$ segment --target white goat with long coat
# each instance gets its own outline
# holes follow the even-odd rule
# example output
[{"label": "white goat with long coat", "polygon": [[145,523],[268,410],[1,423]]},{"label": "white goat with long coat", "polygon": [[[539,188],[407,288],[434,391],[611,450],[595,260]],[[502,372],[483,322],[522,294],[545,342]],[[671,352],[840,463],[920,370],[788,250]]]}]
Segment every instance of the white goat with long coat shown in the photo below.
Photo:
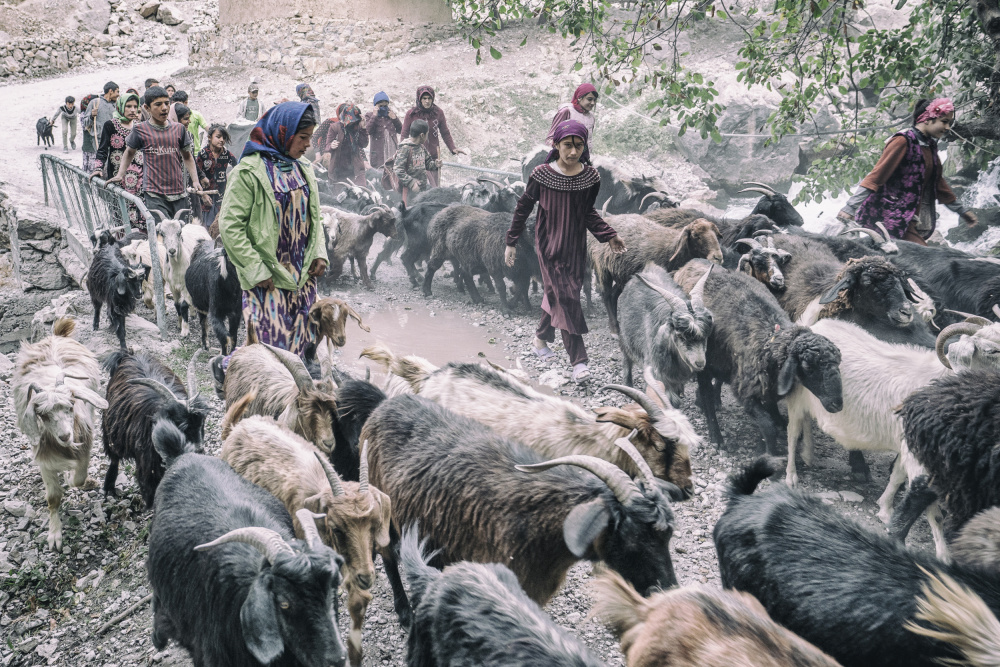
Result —
[{"label": "white goat with long coat", "polygon": [[[837,413],[828,413],[813,394],[799,384],[785,398],[788,410],[788,455],[786,483],[794,487],[798,481],[795,453],[800,435],[803,439],[802,458],[807,465],[812,463],[813,447],[810,417],[814,419],[822,430],[848,450],[898,452],[885,491],[879,499],[879,518],[886,523],[890,521],[894,496],[904,481],[904,475],[911,481],[925,472],[909,451],[904,440],[903,425],[896,411],[910,394],[935,380],[955,373],[943,350],[949,338],[964,334],[969,336],[961,344],[1000,340],[1000,325],[985,326],[986,320],[976,322],[965,322],[946,327],[938,336],[936,350],[910,345],[887,343],[876,338],[860,327],[842,320],[824,319],[814,324],[810,329],[835,343],[843,355],[840,366],[843,390],[843,409]],[[940,509],[935,502],[925,512],[934,540],[938,557],[946,560],[947,552]],[[996,367],[995,354],[965,354],[961,362],[969,368]]]}]

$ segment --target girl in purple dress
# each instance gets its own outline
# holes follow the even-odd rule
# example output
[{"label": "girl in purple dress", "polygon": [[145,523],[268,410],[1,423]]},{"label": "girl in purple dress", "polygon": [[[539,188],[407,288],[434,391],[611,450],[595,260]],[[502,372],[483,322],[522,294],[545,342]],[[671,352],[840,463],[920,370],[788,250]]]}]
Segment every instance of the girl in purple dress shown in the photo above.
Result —
[{"label": "girl in purple dress", "polygon": [[580,300],[586,265],[586,231],[590,231],[598,241],[610,243],[613,253],[626,253],[626,247],[617,234],[600,216],[594,207],[600,186],[600,175],[591,165],[587,145],[588,131],[580,122],[568,120],[558,124],[553,131],[553,147],[544,163],[533,170],[524,194],[518,202],[506,240],[505,262],[512,267],[516,256],[516,244],[536,203],[540,204],[536,226],[536,250],[540,265],[544,291],[542,304],[543,314],[536,332],[534,347],[535,354],[544,360],[553,357],[554,353],[547,344],[554,341],[556,327],[562,331],[562,339],[573,368],[573,381],[582,382],[589,378],[588,359],[582,336],[588,331]]}]

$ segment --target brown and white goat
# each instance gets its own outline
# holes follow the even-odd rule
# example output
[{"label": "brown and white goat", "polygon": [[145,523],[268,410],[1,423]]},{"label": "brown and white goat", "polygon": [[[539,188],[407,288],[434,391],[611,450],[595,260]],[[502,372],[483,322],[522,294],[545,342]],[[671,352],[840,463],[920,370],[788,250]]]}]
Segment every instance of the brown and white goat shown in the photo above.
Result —
[{"label": "brown and white goat", "polygon": [[335,216],[324,215],[324,224],[327,230],[328,240],[328,252],[330,260],[326,277],[331,280],[335,280],[342,274],[344,261],[348,259],[357,263],[362,282],[367,289],[373,289],[368,273],[367,264],[367,257],[376,233],[380,233],[392,239],[396,233],[396,212],[388,206],[381,205],[376,207],[368,215],[363,215],[337,210]]},{"label": "brown and white goat", "polygon": [[720,229],[713,223],[704,219],[697,219],[680,229],[666,228],[638,214],[608,216],[608,221],[628,248],[628,252],[620,254],[612,253],[608,244],[599,243],[591,234],[587,236],[588,253],[606,308],[612,333],[618,333],[617,301],[625,285],[632,276],[641,272],[650,261],[671,272],[683,266],[691,259],[703,258],[722,265],[723,255],[719,241]]},{"label": "brown and white goat", "polygon": [[[308,318],[310,328],[315,334],[316,345],[317,349],[326,342],[326,362],[322,366],[322,373],[325,378],[330,375],[333,365],[334,347],[339,348],[344,346],[346,342],[346,321],[348,316],[355,320],[363,331],[370,332],[370,328],[364,324],[361,317],[352,307],[342,300],[334,298],[327,297],[316,300],[310,308]],[[306,359],[310,361],[308,353]]]},{"label": "brown and white goat", "polygon": [[22,342],[12,382],[19,427],[31,442],[34,460],[39,466],[46,493],[49,515],[48,547],[55,552],[62,549],[62,536],[59,510],[64,493],[60,474],[67,470],[73,470],[72,484],[77,487],[97,486],[87,475],[92,449],[96,409],[107,409],[108,403],[97,393],[100,387],[100,370],[95,354],[71,337],[76,324],[72,318],[61,318],[55,322],[52,335],[36,343]]},{"label": "brown and white goat", "polygon": [[220,455],[240,475],[268,491],[282,501],[293,518],[296,536],[302,539],[305,535],[297,512],[303,508],[313,513],[323,541],[345,559],[345,581],[351,624],[348,646],[351,665],[360,666],[362,657],[362,630],[367,607],[373,597],[370,591],[376,576],[372,555],[373,547],[384,548],[389,544],[391,504],[387,495],[368,484],[367,444],[362,448],[360,482],[342,481],[322,452],[271,418],[255,416],[239,421],[240,414],[253,399],[252,393],[232,405],[226,417],[227,422],[240,421],[227,436]]},{"label": "brown and white goat", "polygon": [[599,576],[595,584],[597,601],[591,614],[604,619],[619,638],[628,667],[807,667],[836,667],[840,664],[811,644],[774,622],[756,598],[745,593],[690,586],[657,593],[648,598],[643,597],[617,573],[608,571]]},{"label": "brown and white goat", "polygon": [[[122,247],[121,252],[128,262],[133,265],[139,263],[147,267],[152,267],[149,244],[149,240],[137,239]],[[168,267],[166,257],[166,251],[163,245],[158,242],[159,258],[165,298],[173,296],[167,280],[167,273]],[[142,297],[144,305],[149,309],[154,309],[154,289],[152,285],[152,273],[142,283]]]},{"label": "brown and white goat", "polygon": [[501,435],[518,441],[549,458],[582,454],[604,459],[635,477],[641,472],[631,456],[615,443],[619,439],[629,437],[655,476],[676,485],[680,491],[673,500],[688,498],[693,494],[690,449],[699,445],[700,440],[687,418],[664,397],[656,395],[656,385],[650,385],[648,395],[629,387],[608,385],[637,402],[638,406],[596,408],[596,415],[573,403],[540,393],[506,373],[482,365],[452,362],[438,369],[423,358],[413,356],[397,357],[385,345],[375,345],[364,350],[361,354],[386,367],[389,372],[406,380],[416,393],[460,414],[485,424]]},{"label": "brown and white goat", "polygon": [[[223,386],[227,411],[239,400],[252,393],[255,398],[231,421],[228,412],[222,423],[222,438],[227,437],[228,433],[243,414],[269,416],[329,455],[335,443],[334,426],[336,422],[336,386],[331,379],[314,381],[299,356],[268,345],[256,343],[244,346],[236,350],[230,359]],[[248,341],[253,339],[253,333],[248,331]]]}]

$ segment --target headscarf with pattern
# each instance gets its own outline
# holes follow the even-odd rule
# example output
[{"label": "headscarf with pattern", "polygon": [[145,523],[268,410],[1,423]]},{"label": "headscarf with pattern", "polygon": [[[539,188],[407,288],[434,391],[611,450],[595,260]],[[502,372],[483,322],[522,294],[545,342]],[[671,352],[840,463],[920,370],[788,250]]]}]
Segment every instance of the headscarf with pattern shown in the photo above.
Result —
[{"label": "headscarf with pattern", "polygon": [[951,99],[947,98],[936,98],[930,102],[925,111],[919,116],[914,124],[926,122],[954,113],[955,109],[954,105]]},{"label": "headscarf with pattern", "polygon": [[296,161],[288,155],[292,140],[302,116],[310,105],[303,102],[286,102],[275,106],[268,110],[251,131],[250,136],[244,147],[241,158],[255,153],[259,153],[277,162],[279,166],[284,165],[290,167]]}]

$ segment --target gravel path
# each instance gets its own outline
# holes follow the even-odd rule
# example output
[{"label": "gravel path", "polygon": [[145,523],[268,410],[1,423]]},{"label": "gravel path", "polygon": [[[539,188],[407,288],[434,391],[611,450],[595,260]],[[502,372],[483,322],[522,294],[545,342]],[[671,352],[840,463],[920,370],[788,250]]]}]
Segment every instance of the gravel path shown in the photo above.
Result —
[{"label": "gravel path", "polygon": [[[0,502],[0,665],[49,665],[121,667],[153,664],[190,666],[184,651],[174,645],[157,653],[150,642],[151,614],[147,603],[101,637],[94,634],[103,623],[148,595],[144,564],[150,513],[144,510],[128,464],[123,464],[118,482],[121,498],[104,500],[100,491],[70,490],[63,503],[64,549],[59,555],[45,550],[47,515],[42,484],[26,439],[17,429],[9,387],[10,365],[0,363]],[[349,278],[341,279],[335,295],[347,299],[372,325],[371,335],[350,326],[347,345],[337,360],[340,367],[356,374],[365,373],[356,351],[379,339],[401,353],[419,353],[438,364],[450,359],[482,357],[510,366],[520,364],[535,381],[543,374],[568,376],[568,361],[558,345],[556,362],[538,362],[529,351],[537,316],[500,317],[497,296],[485,294],[486,306],[472,306],[440,272],[434,285],[435,297],[426,299],[411,288],[398,261],[380,268],[374,293],[356,287]],[[754,459],[759,438],[755,427],[725,391],[720,419],[731,450],[719,453],[709,444],[692,453],[697,491],[692,501],[675,505],[678,527],[671,547],[679,583],[719,586],[718,568],[711,539],[712,528],[724,508],[718,493],[727,475]],[[875,478],[868,485],[851,482],[846,454],[826,436],[818,435],[816,463],[800,472],[802,487],[820,494],[840,511],[880,530],[874,502],[885,486],[891,455],[869,456]],[[591,564],[580,564],[571,569],[565,585],[546,609],[557,622],[581,638],[610,665],[624,664],[615,639],[597,621],[589,620]],[[620,379],[620,350],[609,334],[603,310],[597,303],[588,318],[592,331],[586,338],[591,358],[592,383],[582,388],[568,382],[554,391],[588,407],[623,401],[615,392],[593,395],[599,386]],[[405,665],[405,635],[395,619],[388,582],[380,573],[364,634],[365,665]],[[129,325],[129,344],[154,350],[182,374],[200,336],[196,322],[188,340],[178,342],[176,322],[172,322],[168,341],[160,341],[153,326]],[[62,300],[81,322],[76,336],[100,355],[118,345],[106,331],[89,331],[91,312],[87,294],[74,291]],[[208,418],[206,443],[211,453],[218,453],[222,404],[214,396],[206,364],[199,364],[198,383],[216,411]],[[700,433],[706,434],[704,418],[693,405],[693,384],[684,398],[684,410]],[[98,441],[89,474],[102,480],[108,464]],[[929,531],[921,521],[910,536],[911,545],[929,551]],[[9,292],[0,294],[0,309],[8,309],[24,295]],[[346,632],[348,621],[342,612],[341,629]]]}]

